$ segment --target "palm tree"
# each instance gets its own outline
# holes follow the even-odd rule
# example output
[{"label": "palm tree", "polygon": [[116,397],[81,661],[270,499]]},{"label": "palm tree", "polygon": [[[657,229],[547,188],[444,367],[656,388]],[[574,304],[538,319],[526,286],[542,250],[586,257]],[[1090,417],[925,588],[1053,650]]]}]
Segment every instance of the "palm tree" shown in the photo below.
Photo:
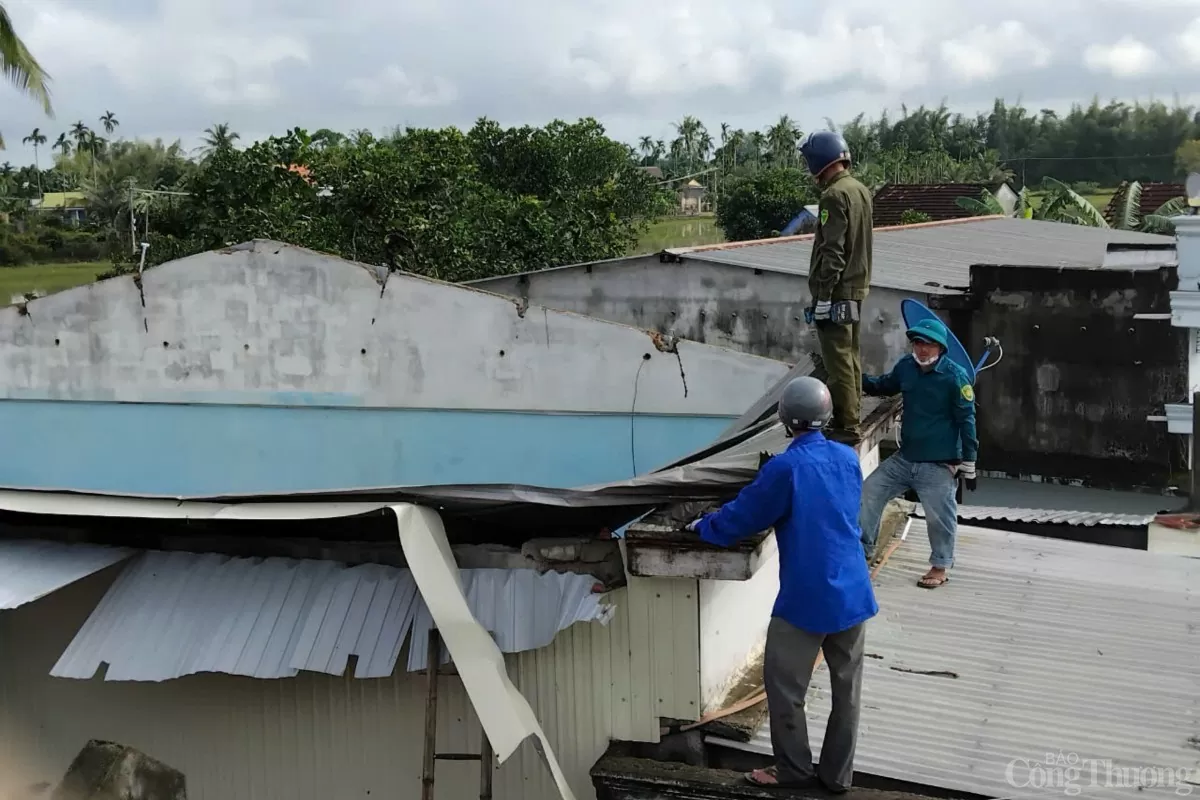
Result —
[{"label": "palm tree", "polygon": [[78,149],[82,149],[85,145],[91,131],[82,121],[78,121],[71,126],[71,135],[75,142]]},{"label": "palm tree", "polygon": [[[24,44],[16,33],[9,16],[3,5],[0,5],[0,70],[5,78],[19,90],[41,104],[47,116],[53,118],[53,112],[48,85],[50,78]],[[3,139],[0,135],[0,150],[4,147]]]},{"label": "palm tree", "polygon": [[113,132],[120,124],[114,113],[110,111],[106,111],[106,113],[100,117],[100,121],[106,131],[110,136]]},{"label": "palm tree", "polygon": [[52,147],[61,151],[64,158],[69,157],[72,150],[73,145],[72,141],[68,137],[66,133],[61,133]]},{"label": "palm tree", "polygon": [[652,136],[641,136],[639,140],[638,147],[643,157],[643,165],[649,165],[648,160],[650,156],[654,151],[654,142]]},{"label": "palm tree", "polygon": [[232,132],[228,123],[220,123],[207,128],[204,132],[202,151],[207,155],[222,150],[232,148],[234,142],[240,138],[238,133]]},{"label": "palm tree", "polygon": [[35,128],[31,133],[22,140],[22,144],[32,144],[35,156],[35,167],[37,176],[39,195],[42,194],[41,174],[38,153],[38,149],[47,142],[47,137],[40,132],[40,128]]},{"label": "palm tree", "polygon": [[801,134],[799,126],[786,114],[781,117],[777,123],[769,128],[767,132],[767,142],[773,161],[785,167],[789,166],[796,154],[796,150]]}]

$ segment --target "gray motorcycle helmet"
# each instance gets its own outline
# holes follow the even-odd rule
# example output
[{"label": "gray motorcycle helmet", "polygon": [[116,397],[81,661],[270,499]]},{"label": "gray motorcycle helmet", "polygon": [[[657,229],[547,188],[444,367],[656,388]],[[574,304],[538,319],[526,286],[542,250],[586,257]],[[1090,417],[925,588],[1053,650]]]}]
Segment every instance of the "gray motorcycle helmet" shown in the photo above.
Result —
[{"label": "gray motorcycle helmet", "polygon": [[778,417],[790,434],[810,430],[820,430],[826,427],[832,418],[833,410],[832,398],[826,385],[815,378],[806,376],[793,379],[784,389],[778,404]]}]

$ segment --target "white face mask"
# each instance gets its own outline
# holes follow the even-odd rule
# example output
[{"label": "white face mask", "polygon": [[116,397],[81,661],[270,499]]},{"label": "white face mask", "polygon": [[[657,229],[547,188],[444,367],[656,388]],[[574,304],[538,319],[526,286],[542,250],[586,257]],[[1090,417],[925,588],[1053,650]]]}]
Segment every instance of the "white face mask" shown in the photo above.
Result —
[{"label": "white face mask", "polygon": [[940,356],[936,353],[927,359],[923,361],[914,348],[913,355],[914,359],[922,367],[930,366],[936,363]]}]

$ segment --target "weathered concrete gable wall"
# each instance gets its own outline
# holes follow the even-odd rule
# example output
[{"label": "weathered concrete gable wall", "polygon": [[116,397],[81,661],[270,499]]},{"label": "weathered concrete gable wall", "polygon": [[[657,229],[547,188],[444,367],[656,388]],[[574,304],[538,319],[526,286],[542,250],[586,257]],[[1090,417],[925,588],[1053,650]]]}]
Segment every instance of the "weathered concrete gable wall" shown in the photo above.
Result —
[{"label": "weathered concrete gable wall", "polygon": [[[803,311],[810,302],[806,277],[684,259],[683,263],[662,263],[656,255],[551,270],[478,282],[473,285],[529,302],[679,336],[683,338],[795,363],[801,356],[818,351],[814,330],[804,322]],[[864,370],[877,373],[889,368],[907,349],[899,301],[910,296],[927,303],[926,297],[875,287],[864,304],[862,342]]]},{"label": "weathered concrete gable wall", "polygon": [[0,450],[28,454],[0,464],[0,485],[146,494],[189,495],[335,490],[360,487],[468,483],[517,483],[564,487],[619,480],[667,464],[709,443],[786,374],[788,364],[693,342],[670,343],[650,332],[408,275],[381,275],[361,265],[280,244],[262,241],[165,264],[144,274],[77,288],[0,311]]},{"label": "weathered concrete gable wall", "polygon": [[129,277],[77,288],[0,311],[0,398],[331,405],[408,408],[575,411],[628,414],[636,377],[639,412],[738,415],[784,374],[787,365],[690,342],[680,343],[677,353],[662,352],[645,332],[540,307],[523,308],[499,296],[404,275],[390,275],[384,285],[366,267],[269,241],[199,255],[146,271],[140,287]]},{"label": "weathered concrete gable wall", "polygon": [[982,470],[1080,480],[1113,486],[1167,486],[1172,472],[1186,468],[1186,454],[1165,431],[1165,426],[1147,421],[1147,416],[1161,414],[1163,404],[1187,397],[1187,334],[1163,319],[1134,319],[1137,313],[1169,313],[1169,293],[1176,283],[1174,268],[1128,271],[979,266],[972,268],[972,293],[980,302],[972,317],[969,338],[974,343],[989,335],[998,337],[1004,349],[1003,361],[980,376],[977,387],[978,426],[981,443],[979,465]]}]

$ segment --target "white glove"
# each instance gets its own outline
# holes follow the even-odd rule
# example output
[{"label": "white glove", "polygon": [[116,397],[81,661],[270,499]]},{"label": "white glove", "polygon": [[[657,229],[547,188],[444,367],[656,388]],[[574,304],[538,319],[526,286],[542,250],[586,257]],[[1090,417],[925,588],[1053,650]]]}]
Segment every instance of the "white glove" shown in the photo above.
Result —
[{"label": "white glove", "polygon": [[959,466],[957,472],[960,476],[967,480],[973,480],[977,479],[975,462],[962,462]]},{"label": "white glove", "polygon": [[702,517],[699,517],[688,523],[684,529],[690,532],[695,532]]},{"label": "white glove", "polygon": [[819,301],[814,304],[813,311],[813,315],[814,321],[821,320],[829,320],[831,316],[831,310],[832,302],[827,300],[825,301]]}]

